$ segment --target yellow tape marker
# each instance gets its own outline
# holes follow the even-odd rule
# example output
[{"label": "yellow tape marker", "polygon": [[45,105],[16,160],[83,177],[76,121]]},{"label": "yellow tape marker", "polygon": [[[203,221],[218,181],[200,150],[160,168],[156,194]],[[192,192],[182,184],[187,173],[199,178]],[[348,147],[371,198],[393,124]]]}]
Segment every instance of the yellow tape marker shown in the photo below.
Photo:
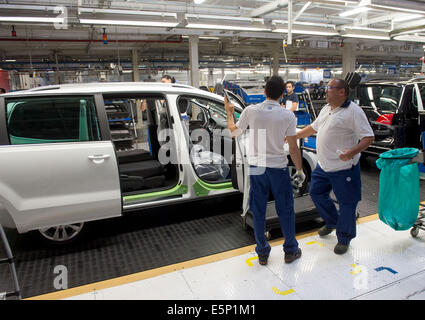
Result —
[{"label": "yellow tape marker", "polygon": [[258,259],[258,256],[252,258],[250,258],[246,260],[246,263],[249,264],[247,265],[251,267],[254,266],[252,262],[251,261]]},{"label": "yellow tape marker", "polygon": [[350,265],[353,269],[354,267],[353,271],[350,272],[350,274],[354,275],[358,274],[362,272],[362,269],[358,266],[356,264],[352,264]]},{"label": "yellow tape marker", "polygon": [[322,247],[324,247],[324,244],[321,243],[316,241],[313,241],[306,243],[306,245],[310,245],[317,244]]},{"label": "yellow tape marker", "polygon": [[295,291],[296,290],[292,289],[285,291],[280,291],[277,287],[273,287],[272,290],[274,292],[277,294],[285,296],[291,294],[295,292]]}]

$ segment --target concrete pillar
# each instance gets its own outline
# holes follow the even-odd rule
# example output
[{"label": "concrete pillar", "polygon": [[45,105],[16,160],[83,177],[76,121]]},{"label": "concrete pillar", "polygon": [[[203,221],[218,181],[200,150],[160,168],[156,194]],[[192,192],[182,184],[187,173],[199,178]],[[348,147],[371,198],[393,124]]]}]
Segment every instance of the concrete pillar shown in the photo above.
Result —
[{"label": "concrete pillar", "polygon": [[214,75],[213,71],[214,72],[213,68],[209,68],[208,71],[208,88],[210,87],[214,87]]},{"label": "concrete pillar", "polygon": [[350,72],[354,72],[356,67],[356,44],[354,43],[345,43],[343,48],[342,61],[342,67],[343,71],[342,75],[342,79],[345,79],[346,75]]},{"label": "concrete pillar", "polygon": [[132,52],[132,59],[133,77],[133,81],[135,82],[139,82],[140,80],[139,70],[138,67],[139,63],[138,54],[137,50],[133,49]]},{"label": "concrete pillar", "polygon": [[199,37],[197,36],[190,36],[189,39],[189,50],[190,74],[190,82],[191,86],[198,88],[200,85],[199,59],[198,47],[199,41]]},{"label": "concrete pillar", "polygon": [[283,78],[286,83],[289,79],[289,70],[287,66],[285,69],[285,70]]}]

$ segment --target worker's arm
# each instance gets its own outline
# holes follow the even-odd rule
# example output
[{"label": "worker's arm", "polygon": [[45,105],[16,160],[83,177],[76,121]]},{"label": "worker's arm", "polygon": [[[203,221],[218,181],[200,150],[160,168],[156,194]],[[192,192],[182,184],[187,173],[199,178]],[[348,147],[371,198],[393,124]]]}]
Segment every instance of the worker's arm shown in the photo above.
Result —
[{"label": "worker's arm", "polygon": [[293,101],[292,106],[290,109],[292,112],[296,111],[298,107],[298,102],[294,102]]},{"label": "worker's arm", "polygon": [[344,161],[348,161],[350,160],[356,155],[367,149],[372,142],[373,144],[374,138],[373,136],[370,137],[365,137],[359,141],[359,142],[356,146],[351,149],[347,150],[342,150],[343,153],[339,155],[339,158]]},{"label": "worker's arm", "polygon": [[297,139],[302,139],[310,136],[317,133],[312,127],[313,126],[309,125],[307,127],[299,131],[296,136]]},{"label": "worker's arm", "polygon": [[297,143],[297,136],[290,136],[286,137],[286,141],[287,141],[289,146],[289,150],[290,156],[297,170],[298,171],[302,170],[302,162],[300,150]]},{"label": "worker's arm", "polygon": [[227,125],[230,132],[231,137],[235,137],[241,134],[243,131],[237,127],[234,121],[234,105],[232,104],[228,101],[226,95],[224,98],[224,102],[225,108],[227,115]]},{"label": "worker's arm", "polygon": [[147,107],[147,103],[145,99],[144,99],[141,104],[141,111],[144,112],[145,111]]}]

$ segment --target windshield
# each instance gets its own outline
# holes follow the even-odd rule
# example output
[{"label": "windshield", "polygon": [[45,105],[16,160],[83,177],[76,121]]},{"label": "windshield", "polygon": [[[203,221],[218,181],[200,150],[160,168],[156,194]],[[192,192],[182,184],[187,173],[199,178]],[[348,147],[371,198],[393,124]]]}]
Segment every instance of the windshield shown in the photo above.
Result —
[{"label": "windshield", "polygon": [[363,85],[359,87],[357,98],[359,101],[359,105],[363,107],[369,107],[373,108],[377,110],[381,113],[395,113],[398,107],[403,87],[388,85]]}]

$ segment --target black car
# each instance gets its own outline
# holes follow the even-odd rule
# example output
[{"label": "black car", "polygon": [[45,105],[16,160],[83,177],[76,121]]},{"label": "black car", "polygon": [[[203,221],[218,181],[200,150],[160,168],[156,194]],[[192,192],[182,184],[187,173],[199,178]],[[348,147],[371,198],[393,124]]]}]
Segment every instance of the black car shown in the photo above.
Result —
[{"label": "black car", "polygon": [[366,155],[376,155],[394,148],[409,147],[421,148],[421,132],[425,130],[420,127],[424,125],[425,119],[421,119],[424,113],[425,91],[425,78],[417,78],[407,81],[374,80],[359,84],[351,93],[350,98],[363,108],[375,134],[375,142],[362,154]]}]

